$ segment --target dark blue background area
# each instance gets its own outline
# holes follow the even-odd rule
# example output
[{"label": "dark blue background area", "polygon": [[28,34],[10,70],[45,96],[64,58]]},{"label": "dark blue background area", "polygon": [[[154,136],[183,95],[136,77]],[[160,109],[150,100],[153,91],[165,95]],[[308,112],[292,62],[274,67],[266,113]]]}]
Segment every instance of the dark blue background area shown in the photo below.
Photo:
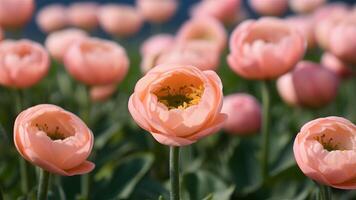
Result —
[{"label": "dark blue background area", "polygon": [[[189,14],[189,10],[190,6],[200,1],[198,0],[178,0],[180,3],[179,9],[173,19],[167,23],[162,25],[161,30],[164,32],[172,32],[183,22],[188,18]],[[37,40],[41,40],[46,36],[41,32],[39,31],[35,22],[33,18],[26,28],[24,35],[25,37]],[[86,2],[91,1],[89,0],[36,0],[36,6],[37,12],[43,6],[55,3],[61,3],[65,5],[69,5],[70,3],[77,2]],[[129,4],[134,5],[135,0],[91,0],[92,2],[96,2],[100,4],[111,3],[118,3]],[[139,35],[143,35],[150,30],[150,26],[146,24],[139,34]],[[103,37],[107,36],[101,31],[99,30],[92,34],[97,35]],[[256,16],[248,7],[247,0],[243,0],[245,6],[252,14],[252,16]],[[350,4],[356,3],[356,0],[342,0]],[[337,0],[330,0],[327,2],[341,2],[343,1]]]}]

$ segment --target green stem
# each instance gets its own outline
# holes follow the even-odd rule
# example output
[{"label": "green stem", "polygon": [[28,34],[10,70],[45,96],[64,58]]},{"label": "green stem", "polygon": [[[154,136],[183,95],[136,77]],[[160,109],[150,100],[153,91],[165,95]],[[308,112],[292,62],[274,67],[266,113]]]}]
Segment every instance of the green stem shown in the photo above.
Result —
[{"label": "green stem", "polygon": [[170,166],[169,164],[170,176],[170,183],[171,187],[170,194],[170,200],[180,200],[180,195],[179,176],[179,147],[170,146],[170,156],[169,160]]},{"label": "green stem", "polygon": [[268,160],[269,162],[269,121],[270,115],[269,117],[270,111],[270,93],[268,83],[267,81],[263,81],[261,85],[262,101],[263,112],[262,121],[262,165],[261,167],[263,180],[264,180],[268,179],[269,173]]},{"label": "green stem", "polygon": [[39,183],[38,187],[37,200],[45,200],[47,199],[48,189],[49,185],[50,173],[46,171],[43,169],[41,169],[40,174]]},{"label": "green stem", "polygon": [[332,200],[331,188],[328,186],[320,184],[318,184],[319,186],[319,199],[322,200]]},{"label": "green stem", "polygon": [[[29,169],[28,163],[21,157],[19,157],[20,171],[21,181],[21,185],[22,191],[24,194],[28,194],[30,190],[30,184],[29,171],[28,167]],[[21,112],[23,108],[22,104],[22,100],[20,91],[15,89],[13,92],[15,104],[15,112],[17,116],[20,112]]]}]

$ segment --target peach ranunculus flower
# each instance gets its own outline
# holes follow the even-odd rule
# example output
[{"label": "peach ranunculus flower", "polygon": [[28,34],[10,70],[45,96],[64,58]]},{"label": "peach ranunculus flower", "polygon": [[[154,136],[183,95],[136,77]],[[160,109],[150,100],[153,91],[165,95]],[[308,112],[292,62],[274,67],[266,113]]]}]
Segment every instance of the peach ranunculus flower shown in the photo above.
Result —
[{"label": "peach ranunculus flower", "polygon": [[157,65],[157,61],[159,56],[164,52],[170,48],[175,45],[175,39],[173,35],[167,34],[158,34],[156,35],[151,37],[144,41],[142,45],[141,46],[140,51],[142,59],[140,67],[142,72],[145,73],[151,69],[153,67]]},{"label": "peach ranunculus flower", "polygon": [[306,42],[303,36],[297,30],[292,28],[288,23],[280,19],[269,17],[265,17],[258,20],[248,20],[239,25],[233,32],[230,41],[230,53],[228,56],[228,63],[231,69],[241,76],[248,79],[273,79],[291,70],[304,55],[306,47]]},{"label": "peach ranunculus flower", "polygon": [[20,28],[26,24],[31,18],[35,8],[35,1],[33,0],[0,0],[0,26],[4,28]]},{"label": "peach ranunculus flower", "polygon": [[286,19],[287,23],[298,30],[303,35],[307,42],[308,49],[310,49],[316,46],[315,31],[315,24],[314,19],[312,16],[304,15],[298,15],[300,16],[295,16],[289,17]]},{"label": "peach ranunculus flower", "polygon": [[108,4],[100,7],[98,18],[99,16],[99,21],[100,25],[104,31],[112,35],[122,37],[127,37],[131,36],[135,34],[140,30],[143,25],[143,19],[141,15],[137,10],[137,9],[133,7],[128,5],[116,4]]},{"label": "peach ranunculus flower", "polygon": [[279,16],[282,15],[287,12],[288,8],[288,0],[248,0],[249,4],[254,11],[261,15],[275,16]]},{"label": "peach ranunculus flower", "polygon": [[195,16],[206,17],[213,17],[225,24],[232,24],[236,22],[239,16],[240,9],[241,5],[241,0],[222,0],[218,1],[214,0],[204,0],[195,5],[192,10],[191,15],[197,17]]},{"label": "peach ranunculus flower", "polygon": [[111,84],[109,85],[104,85],[94,86],[90,88],[90,97],[93,102],[103,102],[107,100],[112,96],[115,91],[117,87],[117,85],[115,84]]},{"label": "peach ranunculus flower", "polygon": [[223,96],[222,91],[222,84],[220,79],[216,73],[212,71],[202,71],[195,67],[186,65],[173,65],[165,64],[153,68],[142,78],[137,83],[134,91],[129,100],[128,108],[133,118],[139,126],[151,133],[154,138],[162,144],[173,146],[183,146],[191,144],[202,138],[218,131],[222,126],[227,116],[221,113],[222,101]]},{"label": "peach ranunculus flower", "polygon": [[344,118],[340,117],[327,117],[313,120],[304,125],[301,130],[295,138],[293,150],[295,159],[299,167],[306,176],[322,184],[341,189],[356,189],[356,173],[355,169],[356,165],[356,160],[354,159],[356,155],[356,149],[355,145],[356,141],[356,125]]},{"label": "peach ranunculus flower", "polygon": [[42,31],[47,33],[50,32],[61,29],[67,26],[68,22],[67,20],[66,9],[67,8],[60,4],[52,4],[50,5],[42,8],[38,13],[36,18],[36,22],[39,27]]},{"label": "peach ranunculus flower", "polygon": [[225,29],[223,25],[217,20],[211,17],[194,17],[183,24],[179,30],[176,37],[178,43],[195,42],[208,42],[216,46],[217,50],[222,51],[226,47],[227,39],[227,34]]},{"label": "peach ranunculus flower", "polygon": [[40,81],[48,72],[50,63],[48,54],[44,48],[39,44],[35,42],[28,40],[22,39],[24,40],[13,41],[15,40],[5,40],[0,43],[0,84],[8,87],[19,88],[27,88],[32,86]]},{"label": "peach ranunculus flower", "polygon": [[228,117],[224,125],[224,130],[231,134],[242,135],[247,135],[253,133],[259,132],[261,126],[262,116],[260,103],[252,96],[248,94],[240,93],[232,94],[224,97],[224,100],[222,110],[223,113],[227,114]]},{"label": "peach ranunculus flower", "polygon": [[297,13],[309,13],[313,11],[317,8],[323,5],[328,0],[289,0],[289,4],[292,10]]},{"label": "peach ranunculus flower", "polygon": [[220,59],[220,52],[216,49],[214,45],[206,42],[197,43],[193,42],[189,43],[185,43],[179,44],[161,54],[157,59],[157,64],[173,64],[192,65],[202,70],[217,70],[219,65]]},{"label": "peach ranunculus flower", "polygon": [[144,18],[146,20],[153,23],[163,23],[167,21],[172,18],[173,15],[175,14],[178,7],[178,1],[176,0],[136,0],[136,5],[138,10]]},{"label": "peach ranunculus flower", "polygon": [[14,130],[14,143],[19,153],[28,161],[35,165],[40,167],[49,172],[65,176],[70,176],[88,173],[93,170],[95,166],[93,163],[86,160],[90,154],[94,143],[94,137],[91,131],[82,120],[72,113],[54,105],[42,104],[27,109],[19,114],[15,121]]},{"label": "peach ranunculus flower", "polygon": [[129,65],[129,60],[124,48],[123,48],[118,44],[112,41],[95,38],[87,38],[77,42],[70,46],[66,53],[64,57],[64,64],[68,72],[76,79],[88,85],[106,85],[111,84],[118,83],[123,80],[126,75],[128,71]]},{"label": "peach ranunculus flower", "polygon": [[97,14],[99,6],[97,3],[93,2],[79,2],[77,3],[73,3],[69,6],[67,10],[67,14],[68,20],[70,25],[84,29],[89,30],[95,29],[98,25],[98,19]]},{"label": "peach ranunculus flower", "polygon": [[277,81],[277,87],[278,91],[281,96],[288,104],[293,105],[297,105],[309,107],[320,107],[325,105],[333,101],[337,95],[339,84],[339,79],[336,74],[323,67],[318,64],[307,61],[300,61],[294,70],[280,77]]},{"label": "peach ranunculus flower", "polygon": [[66,52],[72,44],[76,42],[84,39],[88,37],[87,33],[84,31],[79,29],[73,28],[68,28],[70,29],[66,29],[53,32],[47,36],[46,40],[45,41],[45,46],[48,51],[49,51],[50,55],[59,61],[62,61],[64,56]]},{"label": "peach ranunculus flower", "polygon": [[341,78],[348,78],[353,76],[356,75],[352,70],[350,65],[347,63],[339,59],[339,58],[332,54],[328,52],[324,52],[321,59],[321,65],[326,68],[335,73]]}]

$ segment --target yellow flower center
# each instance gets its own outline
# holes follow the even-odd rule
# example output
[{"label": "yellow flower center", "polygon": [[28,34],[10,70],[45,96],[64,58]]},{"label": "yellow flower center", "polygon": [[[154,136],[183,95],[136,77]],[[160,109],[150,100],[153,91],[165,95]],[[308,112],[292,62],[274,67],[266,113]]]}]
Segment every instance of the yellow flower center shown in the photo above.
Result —
[{"label": "yellow flower center", "polygon": [[329,151],[329,152],[337,150],[345,150],[341,148],[340,148],[338,144],[333,144],[333,138],[329,137],[331,138],[326,139],[326,135],[324,134],[320,136],[317,136],[313,139],[315,139],[323,146],[325,150]]},{"label": "yellow flower center", "polygon": [[204,87],[202,85],[196,86],[192,84],[190,85],[184,85],[177,88],[173,88],[169,86],[167,86],[163,87],[153,93],[157,96],[159,102],[165,105],[169,110],[174,109],[185,109],[191,106],[196,105],[200,102],[202,96],[204,91]]}]

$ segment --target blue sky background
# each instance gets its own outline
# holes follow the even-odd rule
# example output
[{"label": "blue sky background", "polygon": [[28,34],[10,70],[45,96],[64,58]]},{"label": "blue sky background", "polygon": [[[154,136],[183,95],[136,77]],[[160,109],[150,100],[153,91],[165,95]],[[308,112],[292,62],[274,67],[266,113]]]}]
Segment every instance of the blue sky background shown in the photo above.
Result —
[{"label": "blue sky background", "polygon": [[[188,18],[189,12],[189,7],[196,3],[200,0],[179,0],[180,6],[178,11],[172,20],[162,26],[161,28],[163,32],[170,32],[174,31],[176,27],[177,27]],[[25,33],[25,37],[34,39],[39,40],[43,39],[45,35],[39,31],[35,23],[33,18],[26,28]],[[75,2],[86,2],[90,0],[36,0],[36,9],[39,10],[43,6],[55,3],[62,3],[66,5]],[[135,0],[91,0],[97,2],[101,4],[110,3],[121,3],[134,5]],[[139,35],[143,35],[150,30],[149,24],[145,26],[139,34]],[[93,34],[95,35],[99,35],[105,38],[105,34],[99,30]],[[343,1],[351,4],[356,2],[356,0],[343,0]],[[245,5],[247,6],[247,0],[243,0]],[[335,0],[329,0],[329,2],[338,2]]]}]

